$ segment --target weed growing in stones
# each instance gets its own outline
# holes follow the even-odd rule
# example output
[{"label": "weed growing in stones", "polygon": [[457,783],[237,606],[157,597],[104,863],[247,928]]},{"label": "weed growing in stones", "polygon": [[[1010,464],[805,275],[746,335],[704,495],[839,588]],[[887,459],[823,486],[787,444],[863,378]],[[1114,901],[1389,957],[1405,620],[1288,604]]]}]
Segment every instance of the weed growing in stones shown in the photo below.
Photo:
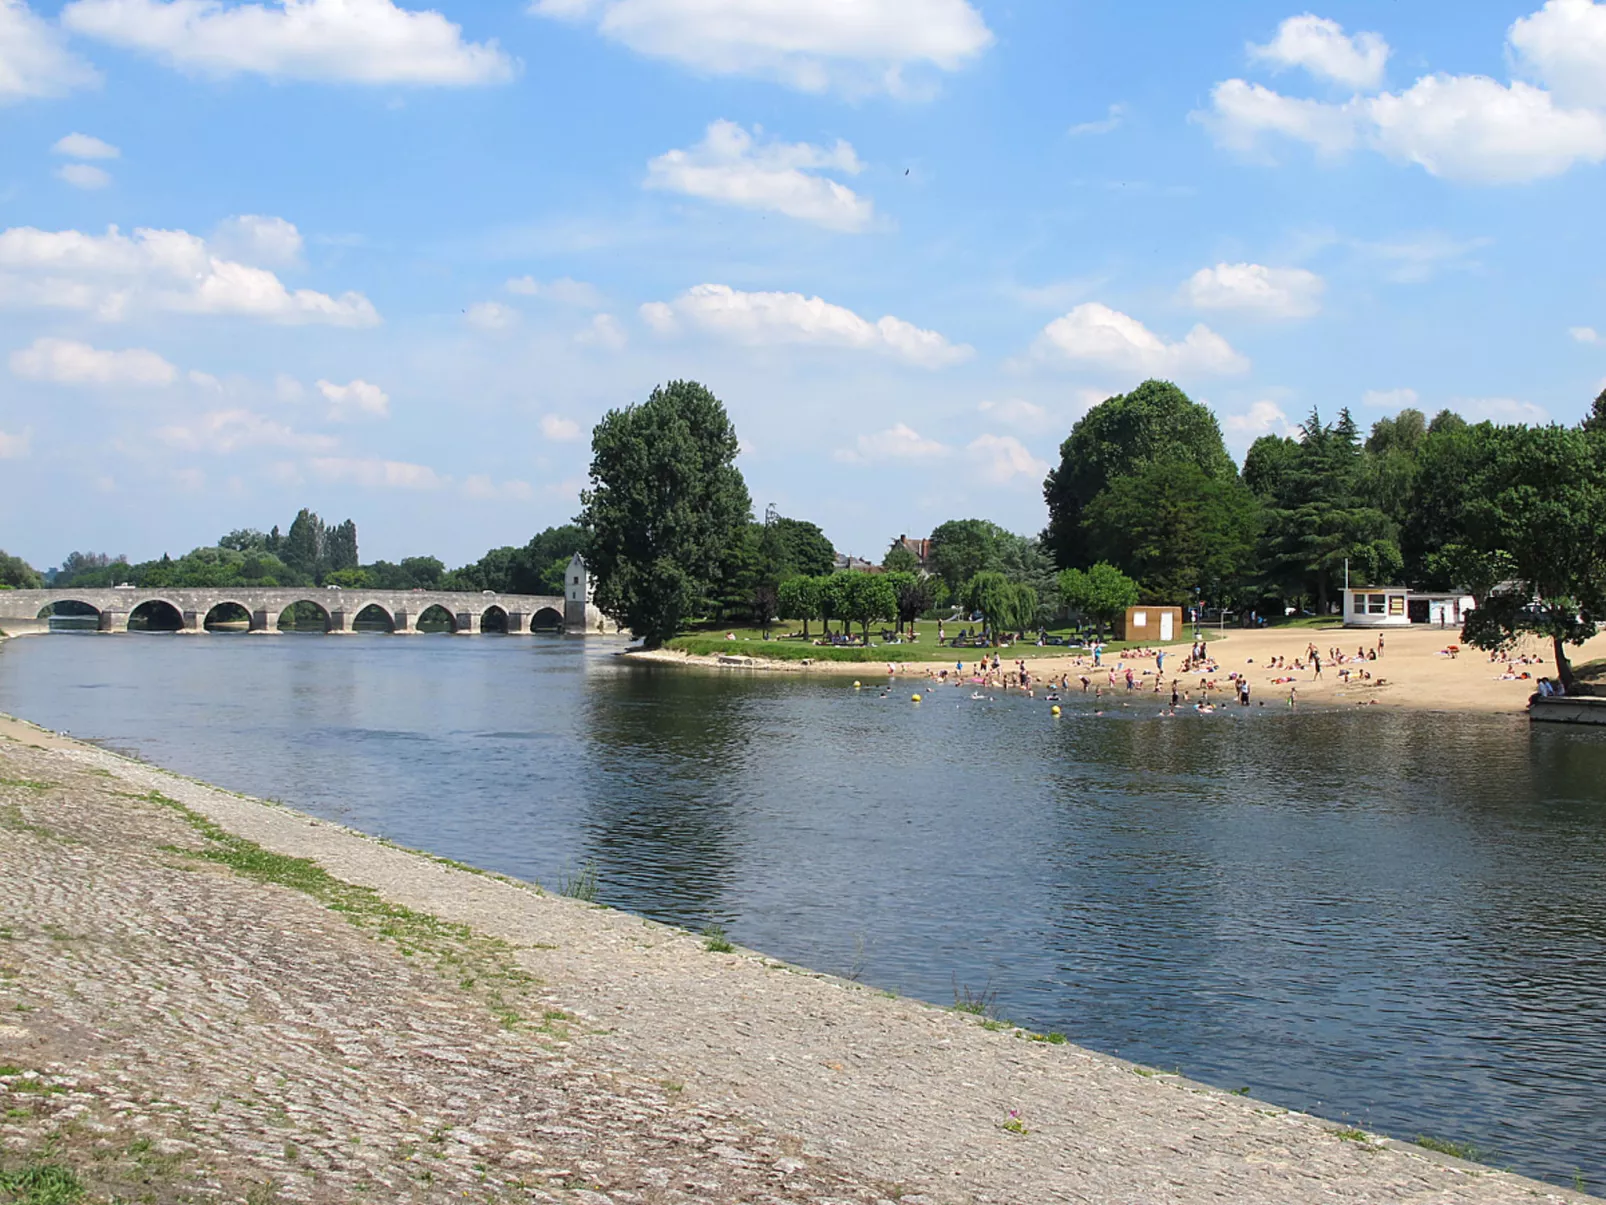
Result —
[{"label": "weed growing in stones", "polygon": [[1031,1041],[1059,1045],[1068,1044],[1068,1039],[1064,1034],[1057,1031],[1051,1031],[1045,1034],[1035,1033],[1029,1035]]},{"label": "weed growing in stones", "polygon": [[1023,1136],[1030,1132],[1022,1120],[1018,1110],[1011,1109],[1008,1113],[1006,1120],[1002,1122],[1000,1128],[1012,1133]]},{"label": "weed growing in stones", "polygon": [[708,952],[721,953],[731,953],[734,949],[733,944],[728,940],[724,928],[717,924],[710,923],[704,927],[702,934],[704,938],[704,947]]},{"label": "weed growing in stones", "polygon": [[588,860],[576,871],[564,870],[559,873],[559,891],[561,895],[588,903],[596,903],[598,891],[598,875],[595,860]]},{"label": "weed growing in stones", "polygon": [[1230,1090],[1230,1094],[1237,1096],[1248,1096],[1250,1092],[1250,1088],[1248,1086],[1245,1086]]},{"label": "weed growing in stones", "polygon": [[961,985],[954,980],[954,1011],[970,1015],[996,1017],[997,990],[991,989],[990,982],[979,992],[973,992],[968,985]]},{"label": "weed growing in stones", "polygon": [[0,1170],[0,1190],[20,1205],[71,1205],[84,1197],[85,1189],[77,1176],[67,1167],[51,1162],[32,1162],[15,1171]]},{"label": "weed growing in stones", "polygon": [[1367,1144],[1371,1141],[1370,1135],[1358,1128],[1350,1127],[1333,1131],[1334,1136],[1343,1141]]},{"label": "weed growing in stones", "polygon": [[1415,1145],[1443,1154],[1471,1162],[1489,1162],[1492,1153],[1481,1148],[1471,1142],[1461,1142],[1437,1138],[1429,1135],[1418,1134],[1413,1141]]}]

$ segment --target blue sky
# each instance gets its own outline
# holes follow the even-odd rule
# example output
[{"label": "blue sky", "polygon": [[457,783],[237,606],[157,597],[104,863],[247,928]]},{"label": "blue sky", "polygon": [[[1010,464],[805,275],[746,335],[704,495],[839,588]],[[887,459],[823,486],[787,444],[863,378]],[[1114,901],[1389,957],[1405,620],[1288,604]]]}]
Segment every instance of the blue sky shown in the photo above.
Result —
[{"label": "blue sky", "polygon": [[841,550],[877,557],[893,536],[972,514],[1030,533],[1042,527],[1041,477],[1086,407],[1156,374],[1214,406],[1236,455],[1257,436],[1348,405],[1365,425],[1408,404],[1512,421],[1576,421],[1606,382],[1606,4],[1589,0],[1221,6],[972,0],[507,0],[309,0],[246,4],[209,0],[0,0],[0,473],[8,488],[0,545],[43,568],[75,549],[175,555],[237,526],[286,523],[300,505],[359,522],[364,559],[433,552],[454,565],[575,514],[594,421],[671,377],[699,378],[724,400],[745,443],[741,461],[756,503],[819,522]]}]

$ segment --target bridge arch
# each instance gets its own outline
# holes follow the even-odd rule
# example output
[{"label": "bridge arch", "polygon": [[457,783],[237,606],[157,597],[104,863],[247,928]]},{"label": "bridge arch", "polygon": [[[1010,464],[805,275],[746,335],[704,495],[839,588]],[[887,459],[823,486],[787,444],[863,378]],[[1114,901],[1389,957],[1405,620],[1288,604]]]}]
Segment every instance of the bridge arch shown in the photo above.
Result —
[{"label": "bridge arch", "polygon": [[46,621],[48,631],[91,631],[100,629],[102,609],[82,599],[62,598],[46,604],[39,608],[35,618]]},{"label": "bridge arch", "polygon": [[530,630],[560,631],[564,625],[564,614],[556,608],[548,606],[540,608],[530,618]]},{"label": "bridge arch", "polygon": [[457,618],[450,609],[440,604],[431,604],[421,611],[414,622],[414,629],[420,632],[439,632],[443,630],[454,635],[458,629]]},{"label": "bridge arch", "polygon": [[164,632],[182,631],[184,625],[182,608],[169,599],[161,597],[149,597],[136,602],[128,611],[127,626],[129,631]]},{"label": "bridge arch", "polygon": [[306,597],[291,601],[280,609],[274,626],[281,632],[291,632],[317,630],[316,621],[312,621],[309,628],[309,608],[313,609],[321,619],[321,630],[326,634],[332,629],[332,618],[326,606],[316,598]]},{"label": "bridge arch", "polygon": [[385,604],[375,601],[370,601],[356,605],[348,614],[348,625],[352,631],[382,631],[394,633],[396,624],[393,612]]},{"label": "bridge arch", "polygon": [[499,605],[492,605],[484,610],[480,619],[480,632],[485,633],[492,633],[505,634],[509,633],[509,619],[507,611]]},{"label": "bridge arch", "polygon": [[201,626],[205,631],[214,631],[249,630],[252,612],[249,606],[237,599],[222,599],[212,604],[204,615]]}]

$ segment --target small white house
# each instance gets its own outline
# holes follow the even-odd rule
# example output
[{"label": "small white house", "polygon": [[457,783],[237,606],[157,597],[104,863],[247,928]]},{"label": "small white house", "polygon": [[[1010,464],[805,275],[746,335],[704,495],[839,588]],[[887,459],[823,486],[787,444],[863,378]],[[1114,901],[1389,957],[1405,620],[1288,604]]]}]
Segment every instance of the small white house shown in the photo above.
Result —
[{"label": "small white house", "polygon": [[1463,591],[1419,592],[1400,587],[1365,586],[1346,590],[1344,596],[1344,623],[1346,627],[1380,628],[1417,626],[1460,627],[1475,604],[1473,597]]}]

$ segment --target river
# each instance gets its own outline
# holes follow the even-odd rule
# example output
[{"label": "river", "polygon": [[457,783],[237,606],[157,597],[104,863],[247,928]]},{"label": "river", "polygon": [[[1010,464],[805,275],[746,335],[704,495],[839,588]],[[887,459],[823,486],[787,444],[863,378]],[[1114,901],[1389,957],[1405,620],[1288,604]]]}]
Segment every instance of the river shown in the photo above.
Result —
[{"label": "river", "polygon": [[1054,720],[1041,699],[971,700],[970,688],[937,690],[913,706],[908,682],[883,699],[871,665],[859,692],[847,681],[618,665],[616,642],[533,638],[83,635],[31,637],[0,644],[0,708],[182,772],[455,859],[547,884],[594,861],[604,902],[696,928],[718,922],[742,945],[939,1004],[984,997],[1007,1019],[1101,1050],[1408,1139],[1420,1134],[1475,1143],[1496,1163],[1559,1182],[1606,1186],[1606,731],[1531,730],[1522,718],[1264,708],[1161,720],[1149,704],[1097,714],[1079,696]]}]

